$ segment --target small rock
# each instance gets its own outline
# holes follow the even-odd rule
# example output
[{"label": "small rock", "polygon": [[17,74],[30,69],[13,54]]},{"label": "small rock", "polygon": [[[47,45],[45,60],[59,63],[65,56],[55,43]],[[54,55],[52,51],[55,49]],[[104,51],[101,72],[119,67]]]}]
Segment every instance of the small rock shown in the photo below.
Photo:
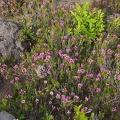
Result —
[{"label": "small rock", "polygon": [[35,70],[35,71],[37,74],[39,78],[43,78],[47,77],[47,66],[45,65],[41,65],[37,66],[37,68]]},{"label": "small rock", "polygon": [[0,54],[6,54],[6,59],[7,57],[11,52],[12,54],[16,60],[18,64],[20,61],[20,55],[19,55],[23,48],[22,47],[20,40],[20,35],[19,33],[21,28],[20,27],[20,26],[12,22],[5,20],[0,20]]},{"label": "small rock", "polygon": [[14,116],[10,114],[5,111],[1,111],[0,114],[0,120],[14,120],[16,118]]}]

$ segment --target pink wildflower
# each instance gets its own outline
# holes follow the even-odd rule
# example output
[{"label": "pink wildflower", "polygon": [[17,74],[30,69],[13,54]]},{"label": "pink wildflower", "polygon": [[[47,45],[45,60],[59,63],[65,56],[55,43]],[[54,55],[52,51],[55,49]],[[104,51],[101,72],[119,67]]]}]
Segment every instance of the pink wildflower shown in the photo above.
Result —
[{"label": "pink wildflower", "polygon": [[97,88],[96,91],[97,93],[101,92],[101,88]]},{"label": "pink wildflower", "polygon": [[92,73],[88,73],[90,74],[87,74],[88,79],[89,78],[93,78],[94,75]]},{"label": "pink wildflower", "polygon": [[58,93],[56,96],[57,99],[60,99],[60,95]]},{"label": "pink wildflower", "polygon": [[112,112],[116,112],[117,109],[115,108],[117,107],[113,107],[112,110]]},{"label": "pink wildflower", "polygon": [[28,69],[24,68],[22,70],[23,74],[25,72],[27,72],[27,70]]},{"label": "pink wildflower", "polygon": [[91,64],[92,64],[94,60],[90,59],[87,61]]},{"label": "pink wildflower", "polygon": [[81,73],[81,74],[85,73],[85,70],[83,69],[78,69],[77,73]]},{"label": "pink wildflower", "polygon": [[82,88],[83,84],[81,83],[79,83],[78,86],[78,88]]},{"label": "pink wildflower", "polygon": [[27,102],[24,100],[22,100],[21,103],[24,104]]},{"label": "pink wildflower", "polygon": [[51,90],[50,95],[54,95],[54,91],[53,93]]}]

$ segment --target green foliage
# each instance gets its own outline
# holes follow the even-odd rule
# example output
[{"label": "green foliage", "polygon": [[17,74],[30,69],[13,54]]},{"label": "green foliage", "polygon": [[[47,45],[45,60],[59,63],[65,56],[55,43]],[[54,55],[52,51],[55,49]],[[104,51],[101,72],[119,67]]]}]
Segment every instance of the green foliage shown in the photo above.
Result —
[{"label": "green foliage", "polygon": [[107,24],[107,32],[108,30],[110,34],[111,33],[114,31],[114,35],[115,34],[119,36],[120,30],[120,16],[119,16],[116,18],[114,14],[112,19],[108,18],[110,19],[108,23]]},{"label": "green foliage", "polygon": [[84,111],[80,111],[80,110],[82,106],[83,105],[78,106],[75,106],[74,110],[75,108],[75,120],[88,120],[87,116],[85,115]]},{"label": "green foliage", "polygon": [[74,29],[74,33],[75,37],[79,38],[79,37],[83,35],[84,36],[86,37],[84,38],[88,41],[89,38],[93,40],[97,39],[96,38],[100,36],[100,34],[104,29],[103,19],[104,15],[103,17],[104,13],[102,12],[101,11],[101,10],[96,11],[92,11],[88,10],[90,9],[90,3],[85,3],[83,6],[79,6],[76,2],[75,11],[73,12],[71,12],[74,17],[74,24],[76,25]]}]

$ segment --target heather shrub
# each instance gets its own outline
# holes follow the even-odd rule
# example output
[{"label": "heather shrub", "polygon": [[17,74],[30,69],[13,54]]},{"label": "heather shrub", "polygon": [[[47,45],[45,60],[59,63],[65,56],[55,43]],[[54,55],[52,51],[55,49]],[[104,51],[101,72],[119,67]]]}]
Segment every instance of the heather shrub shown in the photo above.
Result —
[{"label": "heather shrub", "polygon": [[[100,119],[104,120],[108,119],[109,120],[119,120],[119,102],[120,96],[119,92],[120,84],[120,47],[119,38],[111,30],[111,35],[103,30],[104,26],[106,27],[103,21],[103,12],[97,10],[89,13],[89,3],[82,6],[76,5],[77,6],[71,5],[70,8],[65,6],[59,7],[55,9],[51,1],[46,1],[41,2],[37,1],[33,2],[31,7],[29,8],[25,6],[21,9],[24,11],[21,15],[21,17],[17,19],[19,23],[23,26],[21,33],[21,42],[29,42],[30,46],[30,51],[21,53],[21,61],[20,65],[8,66],[5,63],[5,56],[0,57],[0,67],[1,75],[8,84],[10,88],[11,92],[5,92],[2,99],[0,103],[0,110],[5,110],[9,112],[14,115],[17,119],[22,120],[28,120],[26,119],[34,120],[38,119],[45,120],[86,120],[88,119],[93,120],[96,116]],[[79,11],[78,9],[82,10],[82,14],[83,13],[88,15],[88,20],[83,17],[74,15]],[[30,5],[29,1],[26,1],[26,5]],[[93,21],[88,24],[89,20]],[[90,35],[87,30],[92,33]],[[96,28],[97,22],[98,21],[98,25]],[[31,14],[29,17],[29,13]],[[81,27],[83,24],[83,28]],[[83,42],[87,41],[87,43]]]},{"label": "heather shrub", "polygon": [[92,3],[94,7],[101,9],[106,13],[104,14],[108,14],[119,13],[120,11],[120,4],[119,6],[120,2],[120,1],[116,0],[91,0]]}]

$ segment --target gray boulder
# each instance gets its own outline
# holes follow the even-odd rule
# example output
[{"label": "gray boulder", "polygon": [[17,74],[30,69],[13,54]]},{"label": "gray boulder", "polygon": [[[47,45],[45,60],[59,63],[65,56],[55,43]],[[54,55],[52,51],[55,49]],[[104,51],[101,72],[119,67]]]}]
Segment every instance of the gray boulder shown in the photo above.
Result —
[{"label": "gray boulder", "polygon": [[19,60],[21,50],[23,49],[21,45],[20,39],[20,35],[19,33],[21,28],[20,25],[18,25],[12,22],[5,20],[0,20],[0,54],[6,54],[7,57],[11,52],[12,54],[17,61],[18,63],[20,59]]},{"label": "gray boulder", "polygon": [[14,116],[4,111],[3,111],[1,112],[0,113],[0,120],[14,120],[16,118]]}]

